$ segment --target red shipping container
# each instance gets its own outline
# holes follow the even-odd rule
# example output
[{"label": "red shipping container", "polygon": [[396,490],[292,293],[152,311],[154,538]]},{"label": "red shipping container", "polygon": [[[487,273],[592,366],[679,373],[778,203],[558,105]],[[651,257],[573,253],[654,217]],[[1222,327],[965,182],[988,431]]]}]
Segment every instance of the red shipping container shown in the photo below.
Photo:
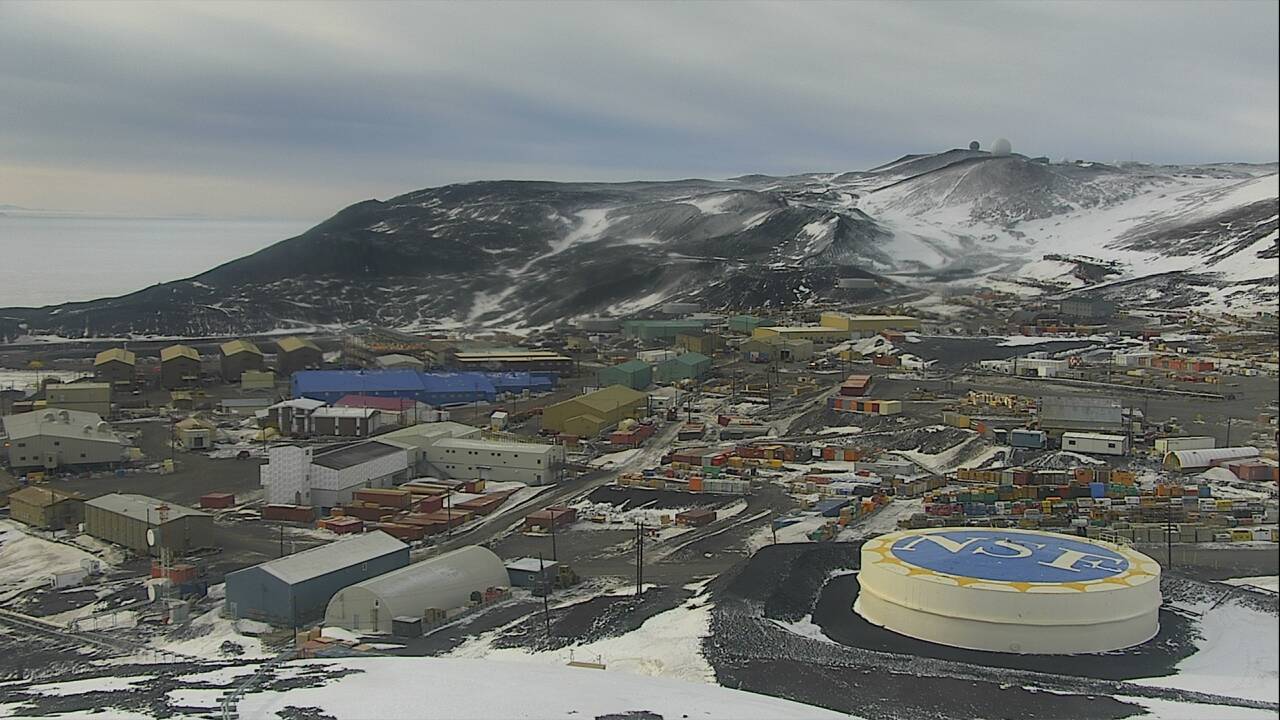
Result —
[{"label": "red shipping container", "polygon": [[221,509],[234,507],[235,503],[235,498],[234,494],[217,492],[218,493],[208,493],[200,497],[200,507],[208,509]]},{"label": "red shipping container", "polygon": [[326,529],[337,534],[351,534],[363,532],[364,526],[363,521],[354,517],[341,516],[321,519],[318,524],[321,528]]},{"label": "red shipping container", "polygon": [[380,523],[372,526],[372,529],[380,530],[399,539],[404,540],[413,541],[422,540],[425,535],[425,531],[423,527],[419,525],[392,523]]},{"label": "red shipping container", "polygon": [[312,506],[270,504],[263,507],[261,515],[263,520],[274,521],[312,523],[315,519],[315,510]]},{"label": "red shipping container", "polygon": [[353,494],[354,499],[366,502],[374,503],[381,506],[402,509],[408,509],[412,502],[412,495],[408,490],[371,488],[355,490]]},{"label": "red shipping container", "polygon": [[481,515],[486,515],[496,510],[505,502],[506,495],[491,495],[486,497],[477,498],[458,503],[457,507],[461,509],[468,510]]},{"label": "red shipping container", "polygon": [[423,513],[430,513],[442,509],[444,505],[444,496],[432,496],[421,499],[417,505],[417,511]]},{"label": "red shipping container", "polygon": [[822,457],[824,460],[833,461],[836,459],[836,452],[837,448],[829,446],[823,448],[822,453]]},{"label": "red shipping container", "polygon": [[369,522],[380,522],[385,517],[395,515],[395,510],[377,506],[345,505],[341,507],[343,515],[354,517]]}]

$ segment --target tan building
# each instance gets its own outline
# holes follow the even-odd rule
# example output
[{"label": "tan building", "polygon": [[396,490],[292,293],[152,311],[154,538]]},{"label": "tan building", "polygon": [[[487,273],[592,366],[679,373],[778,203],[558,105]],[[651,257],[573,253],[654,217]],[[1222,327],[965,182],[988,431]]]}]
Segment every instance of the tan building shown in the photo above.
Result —
[{"label": "tan building", "polygon": [[161,386],[167,389],[175,389],[195,386],[199,384],[201,373],[201,361],[199,352],[191,347],[179,344],[167,347],[161,350],[160,356],[161,366]]},{"label": "tan building", "polygon": [[223,343],[220,347],[221,358],[220,363],[221,376],[225,382],[231,383],[240,381],[242,373],[249,370],[261,371],[265,370],[264,356],[261,350],[253,343],[247,340],[239,339]]},{"label": "tan building", "polygon": [[84,513],[85,532],[92,536],[130,549],[142,554],[159,555],[161,548],[167,548],[176,554],[184,554],[195,549],[213,547],[213,530],[212,515],[201,511],[146,496],[129,494],[110,494],[86,501]]},{"label": "tan building", "polygon": [[258,371],[252,370],[247,370],[240,374],[239,382],[242,390],[272,390],[275,386],[275,375],[269,370]]},{"label": "tan building", "polygon": [[46,408],[63,409],[94,413],[100,416],[106,417],[111,415],[111,384],[103,382],[87,383],[80,382],[63,384],[51,383],[45,386]]},{"label": "tan building", "polygon": [[212,447],[217,434],[216,426],[211,422],[198,418],[190,417],[176,423],[174,427],[175,441],[187,450],[206,450]]},{"label": "tan building", "polygon": [[676,336],[676,345],[688,351],[699,353],[706,356],[711,357],[724,348],[724,341],[719,335],[708,333],[681,333]]},{"label": "tan building", "polygon": [[768,340],[772,338],[790,340],[808,340],[816,346],[831,346],[851,339],[851,333],[847,330],[824,326],[763,326],[756,328],[753,332],[752,338]]},{"label": "tan building", "polygon": [[9,498],[11,517],[34,528],[49,530],[58,530],[77,527],[84,520],[84,499],[79,495],[39,486],[28,486],[11,494]]},{"label": "tan building", "polygon": [[915,331],[921,330],[921,324],[918,318],[901,315],[858,315],[836,312],[823,312],[820,317],[820,325],[863,336],[877,333],[884,330]]},{"label": "tan building", "polygon": [[803,362],[811,360],[814,356],[814,343],[809,340],[793,340],[776,336],[763,338],[751,338],[741,343],[737,348],[745,361],[752,362]]},{"label": "tan building", "polygon": [[3,444],[8,465],[16,470],[102,465],[110,465],[123,462],[126,444],[98,414],[64,409],[47,409],[3,417],[4,439]]},{"label": "tan building", "polygon": [[647,414],[648,395],[621,385],[614,385],[546,407],[542,415],[542,428],[582,437],[590,437],[600,434],[604,429],[616,425],[624,419],[640,417]]},{"label": "tan building", "polygon": [[112,348],[101,352],[96,355],[94,362],[94,371],[95,379],[116,386],[132,386],[136,380],[136,354],[123,348]]},{"label": "tan building", "polygon": [[286,377],[299,370],[318,369],[323,366],[323,354],[320,348],[310,340],[294,336],[290,336],[280,339],[277,343],[276,368],[279,375]]}]

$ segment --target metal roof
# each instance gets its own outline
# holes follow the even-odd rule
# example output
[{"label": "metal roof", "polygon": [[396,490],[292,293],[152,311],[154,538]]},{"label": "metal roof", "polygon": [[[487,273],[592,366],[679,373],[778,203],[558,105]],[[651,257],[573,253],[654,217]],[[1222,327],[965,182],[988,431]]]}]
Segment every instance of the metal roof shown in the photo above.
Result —
[{"label": "metal roof", "polygon": [[163,348],[160,353],[161,362],[165,362],[179,358],[187,358],[196,361],[200,361],[200,355],[197,350],[189,346],[178,344]]},{"label": "metal roof", "polygon": [[554,360],[571,361],[571,358],[553,351],[520,350],[522,351],[472,351],[455,353],[455,359],[462,362],[476,362],[488,360]]},{"label": "metal roof", "polygon": [[408,545],[381,531],[375,531],[310,549],[261,564],[259,568],[286,583],[296,584],[407,549]]},{"label": "metal roof", "polygon": [[593,392],[573,398],[567,402],[579,402],[590,408],[607,413],[614,411],[621,407],[644,401],[648,397],[645,393],[637,391],[622,385],[613,385]]},{"label": "metal roof", "polygon": [[209,514],[195,509],[143,495],[114,493],[95,498],[86,502],[86,506],[97,508],[133,519],[148,522],[152,525],[159,525],[159,508],[167,505],[168,523],[186,517],[210,517]]},{"label": "metal roof", "polygon": [[379,458],[399,453],[405,453],[404,448],[375,441],[365,441],[337,449],[315,454],[312,460],[313,464],[332,469],[338,470],[347,468]]},{"label": "metal roof", "polygon": [[1213,463],[1227,460],[1239,460],[1256,458],[1260,456],[1258,448],[1251,446],[1232,447],[1174,451],[1166,454],[1164,461],[1167,467],[1171,460],[1176,461],[1178,469],[1210,467]]},{"label": "metal roof", "polygon": [[237,339],[223,343],[220,347],[220,350],[225,357],[243,352],[247,352],[259,355],[263,355],[262,351],[253,343],[247,340],[241,339]]},{"label": "metal roof", "polygon": [[8,416],[2,419],[6,433],[11,439],[16,439],[40,436],[61,437],[121,444],[120,440],[108,423],[95,413],[83,411],[54,408]]},{"label": "metal roof", "polygon": [[513,570],[527,572],[538,572],[545,569],[547,570],[554,569],[559,563],[553,560],[528,557],[524,557],[506,562],[505,567],[509,570]]},{"label": "metal roof", "polygon": [[344,396],[335,403],[335,407],[354,408],[369,408],[397,412],[408,410],[413,408],[418,403],[411,398],[370,396],[357,394],[349,394]]},{"label": "metal roof", "polygon": [[9,495],[10,502],[17,501],[30,505],[43,508],[48,507],[67,500],[82,500],[83,498],[77,494],[44,487],[28,486]]},{"label": "metal roof", "polygon": [[287,353],[305,349],[310,349],[319,352],[320,348],[314,343],[307,339],[294,336],[287,336],[277,341],[277,347],[279,351]]},{"label": "metal roof", "polygon": [[611,369],[627,373],[637,372],[647,370],[651,367],[648,364],[638,359],[633,359],[612,367]]},{"label": "metal roof", "polygon": [[443,438],[435,443],[435,447],[449,447],[461,449],[468,449],[498,451],[527,452],[531,453],[536,452],[546,453],[561,446],[543,443],[493,440],[475,438]]},{"label": "metal roof", "polygon": [[305,395],[309,392],[322,392],[326,393],[341,392],[345,394],[373,392],[422,391],[424,387],[422,376],[418,371],[405,369],[381,369],[377,370],[318,370],[300,371],[293,374],[293,382],[297,395]]},{"label": "metal roof", "polygon": [[98,353],[95,357],[94,364],[95,366],[114,361],[122,362],[129,365],[134,365],[136,362],[136,354],[123,348],[112,348]]},{"label": "metal roof", "polygon": [[678,363],[683,365],[694,366],[705,364],[711,364],[711,359],[703,354],[691,351],[682,354],[668,360],[663,364],[670,363]]},{"label": "metal roof", "polygon": [[341,418],[346,417],[363,418],[367,418],[379,412],[379,408],[369,407],[322,407],[315,410],[312,416],[316,418]]}]

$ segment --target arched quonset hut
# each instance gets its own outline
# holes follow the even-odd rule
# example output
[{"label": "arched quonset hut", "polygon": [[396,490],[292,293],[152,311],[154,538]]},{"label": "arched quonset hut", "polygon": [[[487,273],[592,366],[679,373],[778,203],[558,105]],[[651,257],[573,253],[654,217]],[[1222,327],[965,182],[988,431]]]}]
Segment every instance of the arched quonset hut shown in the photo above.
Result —
[{"label": "arched quonset hut", "polygon": [[451,610],[468,604],[474,592],[482,592],[491,587],[508,587],[510,583],[503,562],[491,551],[481,546],[469,546],[348,586],[335,594],[328,604],[325,616],[325,624],[366,632],[391,632],[393,617],[422,617],[427,609]]}]

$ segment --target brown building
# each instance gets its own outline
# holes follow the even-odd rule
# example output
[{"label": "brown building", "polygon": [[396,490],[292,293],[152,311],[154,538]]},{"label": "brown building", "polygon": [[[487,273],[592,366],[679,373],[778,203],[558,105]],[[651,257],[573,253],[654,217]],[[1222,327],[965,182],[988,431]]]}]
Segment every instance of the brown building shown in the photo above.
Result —
[{"label": "brown building", "polygon": [[378,410],[371,408],[337,407],[326,407],[315,410],[310,416],[312,435],[321,436],[367,437],[379,428],[383,421]]},{"label": "brown building", "polygon": [[714,509],[702,508],[693,508],[679,513],[675,516],[675,520],[678,525],[697,527],[704,526],[713,523],[717,518],[717,514]]},{"label": "brown building", "polygon": [[169,390],[195,386],[199,384],[201,373],[201,362],[199,352],[191,347],[183,345],[172,345],[161,350],[160,357],[160,368],[161,386]]},{"label": "brown building", "polygon": [[11,494],[9,498],[11,517],[34,528],[50,530],[59,530],[76,526],[84,520],[84,499],[78,495],[44,487],[29,486]]},{"label": "brown building", "polygon": [[314,369],[322,368],[323,362],[323,354],[319,347],[309,340],[293,336],[280,339],[277,343],[276,367],[278,375],[286,377],[299,370]]},{"label": "brown building", "polygon": [[220,365],[221,376],[225,382],[235,383],[240,381],[242,373],[249,370],[262,371],[266,369],[262,351],[253,343],[247,340],[238,339],[224,343],[220,347],[221,358]]},{"label": "brown building", "polygon": [[94,362],[94,371],[95,379],[116,386],[130,386],[134,384],[136,375],[136,357],[134,353],[122,348],[112,348],[101,352],[96,355]]}]

